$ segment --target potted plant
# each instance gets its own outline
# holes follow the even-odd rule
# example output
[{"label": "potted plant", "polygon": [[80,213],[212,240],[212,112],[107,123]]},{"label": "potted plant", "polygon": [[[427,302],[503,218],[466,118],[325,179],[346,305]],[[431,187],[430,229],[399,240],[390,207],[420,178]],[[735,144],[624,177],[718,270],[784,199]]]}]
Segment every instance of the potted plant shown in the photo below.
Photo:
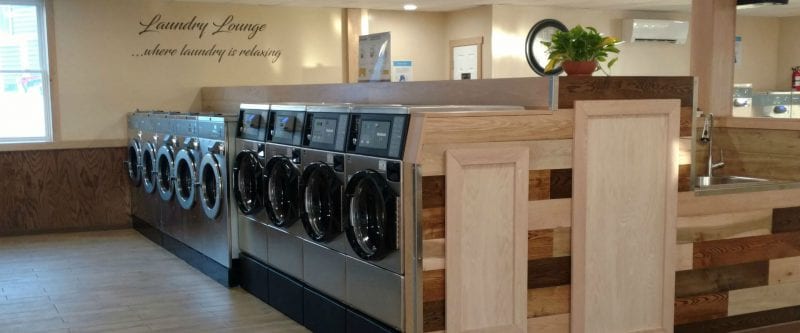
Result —
[{"label": "potted plant", "polygon": [[553,70],[560,63],[568,75],[590,75],[598,69],[607,74],[600,65],[608,60],[607,68],[611,68],[618,58],[608,59],[609,54],[618,54],[620,50],[615,46],[620,42],[616,38],[602,35],[593,27],[584,27],[578,25],[567,31],[558,31],[553,34],[551,40],[542,42],[548,49],[549,53],[548,62],[545,71]]}]

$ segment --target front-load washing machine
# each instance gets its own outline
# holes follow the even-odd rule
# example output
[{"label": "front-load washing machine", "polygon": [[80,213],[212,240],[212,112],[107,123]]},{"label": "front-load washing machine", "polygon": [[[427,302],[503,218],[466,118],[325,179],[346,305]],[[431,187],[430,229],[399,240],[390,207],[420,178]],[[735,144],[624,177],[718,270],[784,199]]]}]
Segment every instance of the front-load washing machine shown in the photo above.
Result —
[{"label": "front-load washing machine", "polygon": [[301,163],[300,146],[302,139],[302,130],[306,106],[294,104],[272,104],[270,108],[270,115],[267,135],[266,156],[266,163],[263,171],[265,176],[264,191],[264,206],[270,221],[268,231],[267,252],[269,264],[279,270],[297,279],[302,279],[302,241],[299,237],[305,232],[300,220],[299,185],[301,174]]},{"label": "front-load washing machine", "polygon": [[348,180],[345,189],[343,209],[345,231],[350,247],[346,264],[346,304],[397,329],[402,328],[404,295],[403,238],[404,234],[401,227],[404,205],[404,183],[411,172],[411,167],[406,168],[402,161],[409,118],[409,109],[405,107],[381,107],[361,106],[352,108],[347,141],[347,153],[345,165]]},{"label": "front-load washing machine", "polygon": [[150,123],[149,112],[139,111],[128,114],[128,156],[124,163],[126,167],[126,173],[131,183],[131,217],[134,223],[144,222],[154,226],[158,223],[158,201],[154,207],[152,197],[153,188],[152,165],[148,149],[151,145],[152,137],[152,129]]},{"label": "front-load washing machine", "polygon": [[308,105],[303,130],[301,157],[303,170],[299,189],[301,220],[306,233],[300,236],[303,240],[303,281],[308,285],[340,301],[345,302],[345,277],[346,257],[344,253],[350,247],[342,231],[342,198],[345,181],[345,150],[350,106],[346,105]]},{"label": "front-load washing machine", "polygon": [[233,195],[237,209],[238,223],[238,239],[240,251],[247,254],[263,263],[267,263],[267,227],[270,223],[264,210],[263,189],[264,178],[263,171],[266,156],[265,145],[269,112],[269,104],[241,104],[238,122],[232,173]]},{"label": "front-load washing machine", "polygon": [[155,130],[159,145],[156,154],[156,191],[161,199],[159,225],[158,229],[172,237],[179,238],[179,234],[172,234],[171,231],[177,231],[180,224],[181,214],[181,209],[178,204],[174,199],[175,193],[174,174],[175,156],[180,149],[181,143],[175,134],[175,117],[178,113],[156,113],[152,115],[155,125]]},{"label": "front-load washing machine", "polygon": [[196,203],[198,179],[197,172],[202,155],[198,135],[198,121],[196,115],[188,114],[172,115],[171,117],[174,139],[178,144],[174,153],[174,168],[173,173],[174,181],[174,200],[181,209],[176,214],[177,222],[165,225],[165,232],[176,239],[185,243],[189,230],[188,225],[202,213]]},{"label": "front-load washing machine", "polygon": [[229,201],[230,196],[229,175],[229,161],[232,157],[228,147],[233,147],[236,131],[237,116],[205,115],[198,117],[199,150],[203,154],[198,168],[198,188],[197,199],[201,214],[187,226],[187,244],[221,266],[210,270],[219,274],[228,274],[227,283],[233,284],[230,278],[233,273],[234,260],[238,258],[238,246],[236,222],[238,218]]},{"label": "front-load washing machine", "polygon": [[156,153],[158,145],[156,133],[154,127],[152,112],[147,112],[142,122],[141,133],[142,131],[141,160],[142,186],[144,193],[142,198],[144,213],[140,220],[144,222],[152,228],[157,228],[160,222],[160,199],[156,191],[157,182],[155,170],[156,160]]}]

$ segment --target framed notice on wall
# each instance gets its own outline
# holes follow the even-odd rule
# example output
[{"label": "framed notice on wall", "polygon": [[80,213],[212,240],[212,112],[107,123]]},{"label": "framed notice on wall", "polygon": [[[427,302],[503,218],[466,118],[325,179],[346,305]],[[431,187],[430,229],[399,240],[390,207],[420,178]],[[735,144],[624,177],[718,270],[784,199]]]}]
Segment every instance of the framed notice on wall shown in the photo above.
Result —
[{"label": "framed notice on wall", "polygon": [[387,32],[359,36],[359,59],[358,82],[389,82],[391,78],[391,44],[390,33]]},{"label": "framed notice on wall", "polygon": [[482,51],[483,37],[475,37],[466,39],[450,41],[451,58],[450,60],[451,80],[474,80],[482,78]]}]

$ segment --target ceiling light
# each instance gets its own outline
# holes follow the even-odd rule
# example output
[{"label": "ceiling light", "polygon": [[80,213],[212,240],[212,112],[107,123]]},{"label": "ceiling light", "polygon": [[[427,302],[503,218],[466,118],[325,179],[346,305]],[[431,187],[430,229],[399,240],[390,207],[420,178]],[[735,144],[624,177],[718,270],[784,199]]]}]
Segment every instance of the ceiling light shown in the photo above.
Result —
[{"label": "ceiling light", "polygon": [[413,4],[405,4],[403,7],[404,10],[409,11],[413,11],[417,9],[417,5]]}]

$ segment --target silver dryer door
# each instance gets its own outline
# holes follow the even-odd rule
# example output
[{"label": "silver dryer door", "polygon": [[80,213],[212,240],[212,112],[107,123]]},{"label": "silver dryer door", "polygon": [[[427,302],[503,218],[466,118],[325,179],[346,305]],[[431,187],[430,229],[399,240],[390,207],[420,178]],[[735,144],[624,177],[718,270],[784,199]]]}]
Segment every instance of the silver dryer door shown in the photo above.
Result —
[{"label": "silver dryer door", "polygon": [[136,138],[129,140],[128,149],[128,158],[125,162],[129,178],[134,186],[140,186],[142,179],[142,148],[140,140]]},{"label": "silver dryer door", "polygon": [[222,208],[224,195],[226,195],[224,191],[224,180],[218,157],[213,153],[207,153],[203,158],[199,168],[200,176],[200,189],[201,205],[206,216],[211,219],[216,219],[219,215]]}]

